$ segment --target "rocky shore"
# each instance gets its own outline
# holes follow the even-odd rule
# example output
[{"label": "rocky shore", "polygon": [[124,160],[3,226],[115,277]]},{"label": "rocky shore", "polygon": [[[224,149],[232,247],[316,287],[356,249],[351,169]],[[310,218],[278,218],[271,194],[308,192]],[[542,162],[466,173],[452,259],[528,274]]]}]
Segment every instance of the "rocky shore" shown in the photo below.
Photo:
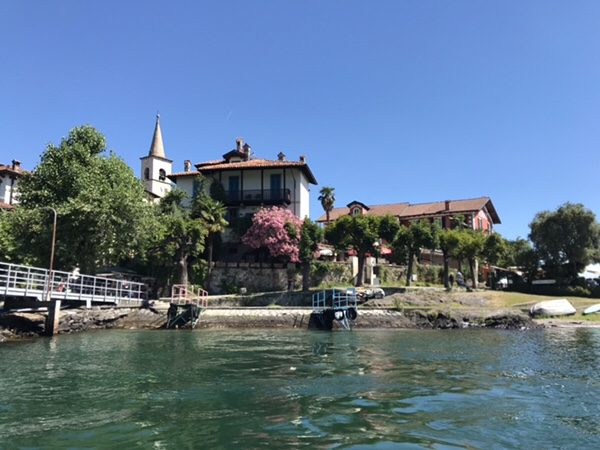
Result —
[{"label": "rocky shore", "polygon": [[[366,305],[358,310],[358,317],[352,326],[357,329],[455,329],[473,327],[512,329],[522,329],[539,326],[526,315],[515,311],[479,311],[459,308],[425,309],[409,309],[399,310],[395,308],[376,307]],[[216,329],[221,328],[298,328],[302,329],[319,328],[319,322],[313,314],[311,308],[303,307],[215,307],[206,309],[197,325],[197,329],[210,328]],[[140,309],[134,308],[112,308],[68,309],[61,311],[59,334],[72,333],[98,329],[154,329],[165,328],[168,304],[156,303],[153,307]],[[0,342],[39,336],[44,334],[46,314],[42,312],[5,312],[0,315]],[[341,328],[339,322],[333,320],[333,329]]]}]

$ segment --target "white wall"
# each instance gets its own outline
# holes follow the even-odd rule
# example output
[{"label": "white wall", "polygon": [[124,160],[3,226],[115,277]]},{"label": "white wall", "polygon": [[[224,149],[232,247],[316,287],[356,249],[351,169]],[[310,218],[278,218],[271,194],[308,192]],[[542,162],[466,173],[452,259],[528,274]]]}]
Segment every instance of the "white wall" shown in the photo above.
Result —
[{"label": "white wall", "polygon": [[[141,178],[146,190],[162,198],[165,195],[172,189],[172,182],[167,178],[163,181],[159,179],[160,175],[160,169],[163,169],[167,175],[172,174],[172,162],[154,157],[146,157],[141,160]],[[150,179],[146,179],[146,168],[150,169],[149,170]]]},{"label": "white wall", "polygon": [[[290,190],[291,196],[291,203],[287,207],[296,215],[301,218],[309,217],[309,207],[310,199],[309,182],[300,169],[292,168],[286,168],[285,187]],[[243,187],[244,191],[253,190],[261,191],[261,170],[245,170]],[[190,199],[192,198],[194,176],[187,177],[178,177],[176,187],[185,191]],[[240,190],[241,188],[241,171],[234,170],[221,172],[221,184],[226,191],[228,190],[230,177],[240,177]],[[270,174],[280,174],[282,178],[282,188],[283,186],[283,169],[265,169],[263,172],[263,186],[265,190],[270,189]],[[240,215],[251,212],[255,212],[258,208],[256,205],[251,207],[242,207],[240,210]],[[212,178],[219,181],[219,173],[214,173],[207,177],[208,181]],[[210,181],[204,185],[208,192],[210,185]]]},{"label": "white wall", "polygon": [[[14,185],[10,175],[4,175],[0,177],[0,201],[9,204],[14,204],[18,203],[17,187],[19,179],[17,177],[14,181]],[[11,203],[11,191],[13,194]]]},{"label": "white wall", "polygon": [[304,174],[301,174],[300,197],[300,210],[298,214],[300,218],[310,217],[309,213],[310,201],[310,192],[309,183]]}]

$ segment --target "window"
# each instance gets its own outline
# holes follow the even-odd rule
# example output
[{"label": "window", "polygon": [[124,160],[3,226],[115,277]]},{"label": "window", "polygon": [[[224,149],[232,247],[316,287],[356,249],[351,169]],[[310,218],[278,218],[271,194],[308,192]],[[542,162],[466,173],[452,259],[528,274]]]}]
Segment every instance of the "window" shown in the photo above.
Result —
[{"label": "window", "polygon": [[150,170],[149,168],[145,168],[144,174],[144,178],[147,180],[151,179],[150,178]]},{"label": "window", "polygon": [[228,179],[228,199],[231,201],[239,201],[241,197],[240,196],[240,176],[230,176]]},{"label": "window", "polygon": [[165,181],[166,179],[166,173],[164,169],[160,169],[159,172],[159,180],[161,181]]},{"label": "window", "polygon": [[362,212],[360,207],[354,207],[353,209],[352,207],[351,214],[353,216],[357,216],[361,214]]}]

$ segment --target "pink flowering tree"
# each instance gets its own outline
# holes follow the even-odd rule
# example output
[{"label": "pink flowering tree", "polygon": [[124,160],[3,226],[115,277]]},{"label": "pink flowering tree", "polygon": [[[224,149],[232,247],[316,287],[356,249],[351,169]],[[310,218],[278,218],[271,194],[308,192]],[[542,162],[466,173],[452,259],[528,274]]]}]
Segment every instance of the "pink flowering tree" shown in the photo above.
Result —
[{"label": "pink flowering tree", "polygon": [[299,246],[302,223],[302,221],[290,211],[284,208],[278,207],[262,208],[254,214],[251,226],[241,239],[243,243],[255,249],[263,247],[267,249],[271,257],[284,259],[290,262],[295,263],[299,261]]}]

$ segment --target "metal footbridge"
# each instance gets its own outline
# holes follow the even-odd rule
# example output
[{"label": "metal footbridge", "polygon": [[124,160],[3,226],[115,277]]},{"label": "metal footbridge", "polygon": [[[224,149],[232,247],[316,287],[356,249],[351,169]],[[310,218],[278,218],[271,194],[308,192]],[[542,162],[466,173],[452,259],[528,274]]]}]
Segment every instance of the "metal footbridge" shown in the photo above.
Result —
[{"label": "metal footbridge", "polygon": [[338,321],[344,329],[351,329],[353,323],[357,318],[357,293],[355,288],[333,288],[333,289],[325,290],[313,294],[312,299],[312,304],[313,312],[319,319],[323,327],[330,330],[334,319]]},{"label": "metal footbridge", "polygon": [[88,306],[94,303],[106,303],[118,305],[122,303],[141,304],[146,298],[146,289],[144,284],[121,279],[115,279],[81,274],[74,272],[52,271],[42,268],[0,262],[0,297],[11,298],[27,298],[46,302],[55,300],[84,302]]}]

